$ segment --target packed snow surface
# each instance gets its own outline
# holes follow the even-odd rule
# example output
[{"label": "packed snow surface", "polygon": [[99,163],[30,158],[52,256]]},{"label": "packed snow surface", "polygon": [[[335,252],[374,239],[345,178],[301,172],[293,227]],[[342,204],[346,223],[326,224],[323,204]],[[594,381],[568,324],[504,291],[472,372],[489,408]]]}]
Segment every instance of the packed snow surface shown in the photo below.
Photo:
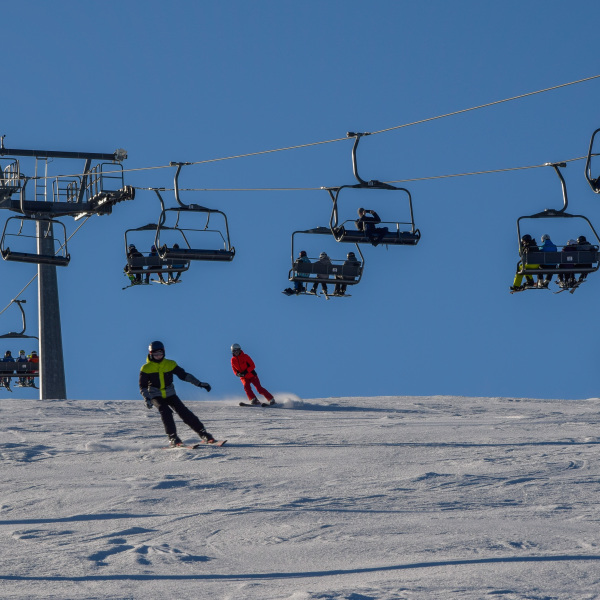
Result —
[{"label": "packed snow surface", "polygon": [[[599,398],[575,401],[502,398],[417,397],[334,398],[302,400],[281,393],[277,408],[240,408],[238,399],[187,403],[217,438],[229,440],[223,448],[163,449],[166,441],[157,411],[145,409],[143,401],[53,401],[2,399],[0,550],[0,596],[4,599],[174,599],[277,600],[587,599],[600,598],[600,461]],[[188,442],[195,442],[195,434],[178,421],[180,435]]]}]

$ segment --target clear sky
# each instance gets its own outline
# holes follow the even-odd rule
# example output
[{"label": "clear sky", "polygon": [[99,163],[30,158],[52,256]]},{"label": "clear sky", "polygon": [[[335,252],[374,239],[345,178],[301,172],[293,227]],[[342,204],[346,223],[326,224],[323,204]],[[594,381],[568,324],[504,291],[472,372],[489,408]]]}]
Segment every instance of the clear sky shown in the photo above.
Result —
[{"label": "clear sky", "polygon": [[[404,395],[446,395],[578,398],[597,396],[597,304],[600,275],[595,274],[574,294],[539,291],[509,295],[517,259],[516,218],[563,205],[559,181],[550,167],[408,183],[422,240],[417,247],[365,247],[366,272],[347,300],[283,296],[290,264],[290,242],[293,231],[329,224],[331,202],[325,190],[184,192],[181,199],[226,211],[237,255],[231,264],[194,263],[179,286],[143,286],[124,290],[124,230],[158,220],[159,204],[153,192],[138,190],[135,201],[118,204],[111,216],[92,217],[70,241],[71,265],[58,273],[69,398],[138,399],[137,375],[149,341],[162,339],[170,357],[213,387],[210,398],[230,397],[243,391],[229,364],[231,343],[238,342],[254,359],[263,384],[274,393],[286,391],[305,397]],[[382,1],[278,1],[160,2],[144,0],[109,4],[35,1],[3,5],[4,88],[0,126],[7,147],[103,152],[126,148],[127,184],[137,187],[172,187],[174,168],[140,170],[179,161],[193,162],[343,138],[347,131],[377,131],[600,74],[596,38],[600,7],[593,1],[420,2]],[[365,138],[359,147],[359,167],[363,178],[390,181],[536,165],[584,156],[592,131],[600,126],[598,80]],[[350,140],[184,168],[179,183],[188,188],[309,188],[353,184]],[[600,228],[600,197],[592,193],[584,178],[583,159],[565,169],[572,213],[584,214]],[[35,274],[35,266],[2,262],[1,310]],[[403,207],[366,190],[344,207],[346,219],[354,216],[358,205],[376,209],[384,220],[404,219]],[[20,297],[27,299],[28,333],[35,333],[37,294],[33,284]],[[20,329],[20,312],[14,306],[0,316],[1,331]],[[182,382],[176,387],[183,399],[208,398],[205,392]],[[53,173],[79,173],[84,164],[56,162]],[[324,251],[343,256],[351,247],[323,239]],[[558,244],[580,232],[552,232]],[[538,238],[545,230],[537,223],[529,232]],[[64,219],[70,234],[81,222]],[[23,397],[35,397],[34,390],[18,390]]]}]

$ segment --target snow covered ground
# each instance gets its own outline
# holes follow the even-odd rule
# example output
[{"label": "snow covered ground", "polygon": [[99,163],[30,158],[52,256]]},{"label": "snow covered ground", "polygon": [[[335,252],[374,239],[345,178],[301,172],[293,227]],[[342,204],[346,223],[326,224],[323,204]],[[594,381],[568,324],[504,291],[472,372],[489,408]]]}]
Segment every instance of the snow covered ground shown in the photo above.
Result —
[{"label": "snow covered ground", "polygon": [[[202,447],[197,450],[166,450],[158,412],[146,410],[142,401],[47,401],[0,399],[1,429],[0,596],[4,599],[165,599],[280,600],[585,599],[600,598],[600,428],[600,398],[576,401],[499,398],[422,397],[345,398],[300,400],[289,397],[279,408],[239,408],[236,400],[187,402],[216,437],[230,440],[223,448]],[[191,443],[195,436],[181,424],[180,435]]]}]

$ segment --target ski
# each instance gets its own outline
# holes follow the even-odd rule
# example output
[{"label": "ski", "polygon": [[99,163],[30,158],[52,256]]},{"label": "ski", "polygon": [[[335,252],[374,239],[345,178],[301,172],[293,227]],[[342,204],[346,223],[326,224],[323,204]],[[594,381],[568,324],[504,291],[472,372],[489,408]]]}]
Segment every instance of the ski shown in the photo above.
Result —
[{"label": "ski", "polygon": [[579,282],[569,287],[563,287],[557,291],[556,291],[552,293],[557,294],[565,291],[569,291],[569,293],[573,294],[576,290],[583,282]]}]

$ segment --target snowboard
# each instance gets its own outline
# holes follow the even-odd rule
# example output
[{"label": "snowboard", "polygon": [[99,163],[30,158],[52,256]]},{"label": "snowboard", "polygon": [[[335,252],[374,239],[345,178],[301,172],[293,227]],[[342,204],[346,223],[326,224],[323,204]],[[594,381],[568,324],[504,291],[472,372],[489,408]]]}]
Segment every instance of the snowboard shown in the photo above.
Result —
[{"label": "snowboard", "polygon": [[239,406],[248,407],[270,407],[276,405],[276,403],[272,403],[272,404],[265,402],[263,402],[259,404],[252,404],[244,402],[239,402]]}]

